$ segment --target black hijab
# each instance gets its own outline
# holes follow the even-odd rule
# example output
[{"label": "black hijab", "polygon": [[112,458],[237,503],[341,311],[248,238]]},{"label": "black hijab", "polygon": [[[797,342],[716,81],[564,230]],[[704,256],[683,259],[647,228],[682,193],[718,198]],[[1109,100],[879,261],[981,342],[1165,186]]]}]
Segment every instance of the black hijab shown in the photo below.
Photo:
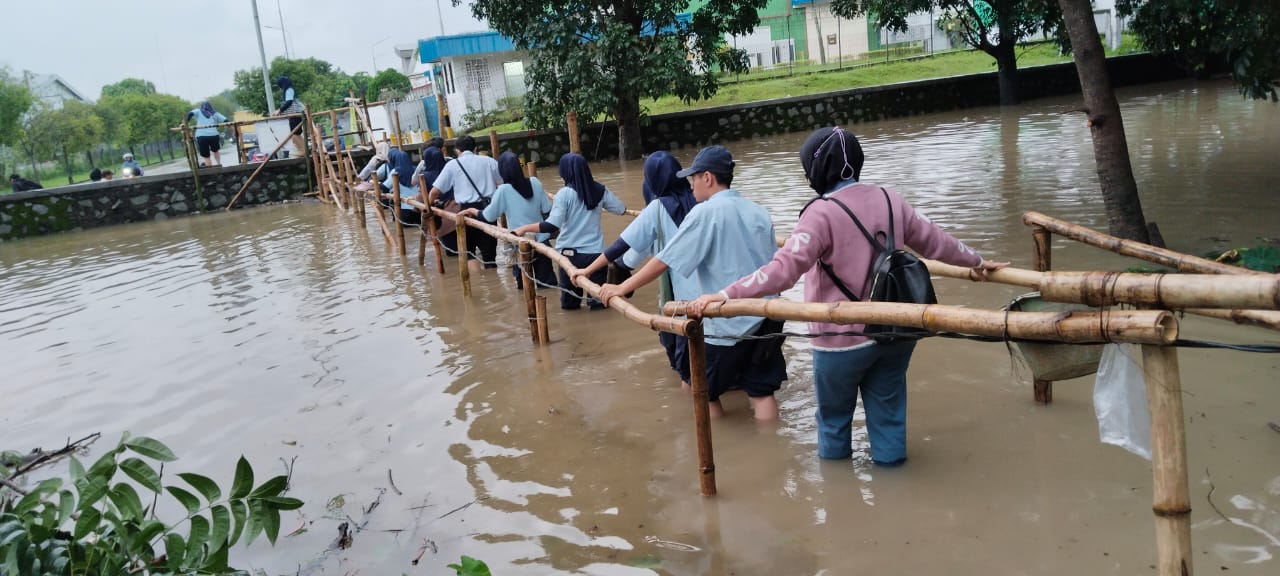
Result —
[{"label": "black hijab", "polygon": [[564,154],[559,163],[559,175],[564,181],[566,186],[574,189],[580,200],[588,210],[594,210],[599,204],[603,198],[606,187],[593,179],[588,163],[582,155],[574,153]]},{"label": "black hijab", "polygon": [[425,184],[428,188],[432,186],[445,165],[446,161],[440,149],[434,146],[428,146],[421,151],[421,161],[423,168],[423,175],[425,180]]},{"label": "black hijab", "polygon": [[820,195],[831,191],[836,185],[846,181],[858,181],[864,161],[864,154],[856,137],[839,126],[819,129],[806,139],[800,150],[800,159],[807,179],[811,187]]},{"label": "black hijab", "polygon": [[408,153],[403,151],[397,147],[392,147],[388,154],[388,170],[396,173],[401,187],[415,187],[416,183],[412,180],[415,168]]},{"label": "black hijab", "polygon": [[518,157],[512,152],[507,151],[501,154],[498,159],[499,174],[504,182],[511,185],[521,196],[527,200],[533,198],[533,189],[531,181],[526,177],[524,173]]},{"label": "black hijab", "polygon": [[679,162],[666,151],[659,151],[650,155],[646,160],[644,166],[644,178],[642,189],[646,205],[655,199],[659,199],[675,224],[679,226],[687,214],[697,203],[687,179],[675,176],[682,168]]}]

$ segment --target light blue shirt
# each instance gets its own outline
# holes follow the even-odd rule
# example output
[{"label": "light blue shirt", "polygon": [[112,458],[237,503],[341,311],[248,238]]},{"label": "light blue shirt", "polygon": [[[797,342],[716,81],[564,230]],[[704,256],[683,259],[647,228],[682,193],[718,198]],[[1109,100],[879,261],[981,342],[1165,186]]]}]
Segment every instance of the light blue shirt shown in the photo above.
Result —
[{"label": "light blue shirt", "polygon": [[568,187],[562,187],[555,196],[550,213],[546,221],[560,229],[560,234],[556,244],[557,249],[572,249],[579,252],[597,255],[605,250],[603,231],[601,225],[601,209],[620,215],[625,212],[625,204],[610,191],[606,190],[602,199],[595,209],[589,211],[578,197],[577,191]]},{"label": "light blue shirt", "polygon": [[[620,236],[631,248],[623,255],[623,263],[634,269],[646,258],[658,253],[675,238],[678,228],[660,200],[654,200],[626,227]],[[679,274],[673,270],[669,272],[674,296],[678,300],[694,300],[702,294],[693,278]]]},{"label": "light blue shirt", "polygon": [[[742,197],[736,190],[726,188],[694,207],[686,217],[675,236],[656,257],[677,274],[690,276],[698,294],[715,293],[770,262],[777,249],[773,224],[766,209]],[[720,346],[730,346],[738,342],[732,338],[751,335],[764,320],[759,317],[738,317],[734,318],[711,318],[704,320],[706,342]]]},{"label": "light blue shirt", "polygon": [[[512,229],[529,224],[538,223],[543,220],[543,215],[551,212],[551,203],[540,182],[536,177],[529,178],[533,192],[532,198],[526,199],[511,185],[505,183],[498,187],[489,205],[484,209],[482,214],[485,220],[496,223],[501,215],[505,214],[507,218],[507,226]],[[550,233],[538,233],[535,238],[539,242],[544,242],[550,238]]]},{"label": "light blue shirt", "polygon": [[[499,174],[497,161],[489,157],[477,155],[470,151],[465,151],[454,161],[447,163],[432,185],[444,192],[453,191],[455,200],[460,204],[478,203],[482,198],[492,198],[502,180]],[[466,174],[462,173],[465,168]]]},{"label": "light blue shirt", "polygon": [[194,131],[194,136],[199,137],[218,136],[218,129],[211,127],[201,127],[204,126],[210,126],[228,121],[226,117],[215,111],[213,116],[206,118],[198,107],[190,112],[195,117],[195,123],[198,128]]},{"label": "light blue shirt", "polygon": [[[378,170],[377,174],[382,184],[390,191],[394,191],[392,177],[388,169],[387,165],[383,165]],[[400,192],[402,199],[409,198],[418,195],[418,187],[401,185]],[[401,209],[414,209],[415,207],[403,202],[401,204]]]}]

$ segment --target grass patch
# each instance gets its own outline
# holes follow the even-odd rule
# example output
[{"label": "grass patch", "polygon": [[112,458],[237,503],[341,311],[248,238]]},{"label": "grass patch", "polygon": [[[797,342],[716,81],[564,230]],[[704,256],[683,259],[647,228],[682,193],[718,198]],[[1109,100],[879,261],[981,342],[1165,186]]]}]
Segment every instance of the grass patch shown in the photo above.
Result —
[{"label": "grass patch", "polygon": [[[666,96],[644,103],[647,114],[654,115],[795,96],[802,96],[849,89],[944,77],[996,71],[995,59],[978,50],[957,50],[928,56],[885,62],[865,60],[828,65],[798,64],[790,68],[783,67],[755,72],[737,77],[726,76],[713,98],[686,103],[673,96]],[[1061,55],[1053,42],[1041,42],[1018,47],[1018,68],[1067,62],[1071,60],[1071,55]],[[1118,51],[1107,50],[1107,56],[1130,54],[1142,50],[1132,35],[1125,35]],[[499,132],[520,132],[527,129],[520,120],[492,127]]]}]

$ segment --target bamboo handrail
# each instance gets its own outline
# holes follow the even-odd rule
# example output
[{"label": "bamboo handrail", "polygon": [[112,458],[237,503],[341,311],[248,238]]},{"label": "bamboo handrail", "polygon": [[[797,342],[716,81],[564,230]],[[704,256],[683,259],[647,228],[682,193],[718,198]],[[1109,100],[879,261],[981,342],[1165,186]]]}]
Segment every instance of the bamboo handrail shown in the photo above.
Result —
[{"label": "bamboo handrail", "polygon": [[[1162,310],[1107,310],[1064,313],[1054,312],[1021,312],[973,309],[956,306],[873,302],[812,303],[773,299],[738,299],[708,304],[702,315],[707,317],[765,316],[776,319],[844,324],[888,324],[926,329],[932,332],[951,332],[990,337],[1075,343],[1126,342],[1165,345],[1175,343],[1178,333],[1178,321],[1172,313]],[[668,302],[663,309],[665,315],[684,315],[688,302]]]},{"label": "bamboo handrail", "polygon": [[1131,240],[1123,239],[1061,220],[1033,211],[1028,211],[1023,214],[1023,221],[1026,225],[1042,227],[1052,233],[1092,246],[1123,255],[1162,265],[1185,272],[1242,275],[1272,275],[1205,259]]}]

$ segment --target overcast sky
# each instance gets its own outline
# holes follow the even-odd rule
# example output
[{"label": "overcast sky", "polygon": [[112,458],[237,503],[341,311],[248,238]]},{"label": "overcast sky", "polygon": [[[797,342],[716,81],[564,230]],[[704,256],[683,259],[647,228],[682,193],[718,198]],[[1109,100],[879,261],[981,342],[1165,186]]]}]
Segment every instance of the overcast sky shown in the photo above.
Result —
[{"label": "overcast sky", "polygon": [[[151,80],[159,90],[196,102],[232,86],[234,71],[260,65],[250,0],[4,0],[6,26],[0,34],[0,64],[16,74],[22,70],[59,75],[87,98],[97,101],[102,86],[130,76]],[[324,59],[348,73],[373,70],[374,55],[379,70],[400,65],[393,46],[441,35],[439,12],[443,12],[443,29],[451,34],[484,30],[488,26],[472,17],[468,2],[454,9],[450,0],[258,0],[259,17],[263,26],[280,26],[277,3],[288,35],[290,56]],[[285,53],[280,30],[263,28],[263,40],[267,61]]]}]

